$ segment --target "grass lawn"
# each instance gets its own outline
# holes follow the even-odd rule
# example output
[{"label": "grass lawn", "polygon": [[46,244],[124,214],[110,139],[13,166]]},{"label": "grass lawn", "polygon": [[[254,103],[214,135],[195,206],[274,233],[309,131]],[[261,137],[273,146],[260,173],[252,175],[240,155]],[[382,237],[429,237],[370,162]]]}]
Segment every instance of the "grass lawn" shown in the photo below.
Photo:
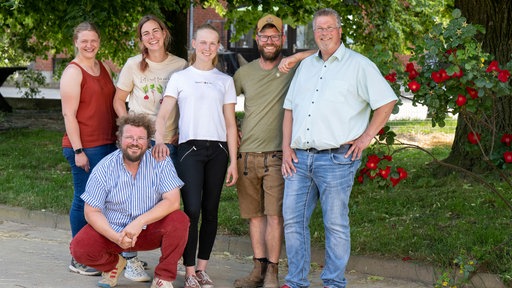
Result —
[{"label": "grass lawn", "polygon": [[[408,171],[409,177],[391,191],[382,190],[372,183],[355,184],[351,197],[350,212],[353,254],[382,256],[397,259],[405,258],[446,267],[450,266],[455,258],[462,254],[479,261],[481,270],[498,274],[506,281],[512,281],[512,232],[511,211],[494,195],[479,184],[456,173],[441,177],[433,173],[436,168],[429,164],[431,160],[427,154],[417,150],[408,149],[395,155],[393,160]],[[61,152],[61,142],[62,132],[39,130],[18,129],[0,131],[0,203],[35,210],[44,210],[67,215],[72,198],[72,182],[70,169]],[[236,188],[226,188],[223,192],[219,217],[220,233],[248,235],[248,223],[239,216]],[[323,245],[324,237],[320,208],[316,208],[311,225],[311,234],[314,245]],[[493,175],[482,175],[496,187],[508,199],[512,199],[512,190]],[[418,129],[418,133],[429,133],[421,122],[392,125],[397,132]],[[448,145],[438,145],[428,149],[439,159],[446,157],[451,149]]]}]

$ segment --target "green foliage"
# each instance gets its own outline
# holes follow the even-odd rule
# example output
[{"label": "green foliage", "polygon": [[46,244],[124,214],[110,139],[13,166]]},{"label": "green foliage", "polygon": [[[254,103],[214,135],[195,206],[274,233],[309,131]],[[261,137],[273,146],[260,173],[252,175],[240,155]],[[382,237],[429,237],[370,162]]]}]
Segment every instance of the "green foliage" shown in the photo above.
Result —
[{"label": "green foliage", "polygon": [[[451,114],[464,118],[470,127],[471,132],[468,136],[467,150],[474,155],[483,154],[485,159],[490,159],[494,165],[500,168],[511,169],[512,160],[508,160],[505,153],[510,150],[510,142],[502,144],[502,138],[509,134],[499,134],[496,125],[497,110],[496,106],[500,98],[512,94],[512,88],[509,79],[512,61],[504,65],[500,65],[491,55],[483,51],[481,45],[476,39],[478,33],[484,32],[482,27],[467,23],[466,18],[462,17],[459,10],[454,10],[452,15],[453,19],[446,23],[437,23],[430,32],[417,42],[409,63],[403,67],[396,68],[386,75],[387,79],[393,74],[395,78],[390,81],[397,94],[401,93],[402,84],[414,103],[418,103],[428,107],[433,126],[445,126],[445,118]],[[472,132],[476,136],[471,139]]]},{"label": "green foliage", "polygon": [[15,87],[20,91],[23,89],[25,89],[21,97],[29,98],[33,98],[37,96],[41,92],[39,87],[43,87],[47,86],[46,79],[42,73],[38,71],[31,69],[26,70],[16,73],[19,75],[14,80]]},{"label": "green foliage", "polygon": [[175,12],[182,7],[189,7],[190,2],[185,0],[177,1],[166,0],[154,1],[123,1],[119,0],[107,1],[92,0],[76,1],[66,0],[60,1],[18,0],[5,3],[0,6],[0,40],[1,65],[8,66],[28,63],[38,57],[46,58],[63,53],[73,54],[74,49],[72,36],[74,27],[82,21],[90,21],[97,25],[101,34],[101,48],[98,55],[99,59],[110,59],[121,66],[127,58],[137,53],[138,49],[135,43],[136,26],[142,15],[149,14],[154,14],[164,19],[160,6]]},{"label": "green foliage", "polygon": [[[136,25],[141,16],[150,13],[164,18],[164,10],[186,13],[191,1],[182,0],[176,1],[167,0],[151,1],[116,0],[110,1],[91,0],[77,1],[65,0],[61,1],[37,0],[11,0],[0,5],[0,54],[3,67],[27,63],[34,60],[36,56],[51,57],[60,53],[73,51],[72,34],[73,28],[82,21],[90,21],[96,23],[103,35],[99,58],[104,59],[111,59],[118,64],[122,64],[130,56],[134,55],[137,50],[134,40]],[[194,5],[201,5],[214,8],[219,14],[226,17],[229,25],[234,24],[234,41],[255,26],[256,21],[265,13],[272,12],[281,17],[290,25],[305,24],[312,20],[313,13],[323,7],[330,7],[338,11],[342,18],[345,42],[352,41],[356,50],[371,53],[376,45],[381,45],[389,51],[404,51],[411,43],[411,39],[416,39],[427,32],[436,19],[445,19],[454,0],[444,0],[445,5],[439,5],[438,1],[395,1],[380,0],[346,1],[324,0],[289,1],[227,0],[227,9],[222,6],[219,1],[204,0],[194,1]],[[167,24],[173,26],[173,19],[167,19]]]},{"label": "green foliage", "polygon": [[424,35],[437,20],[445,21],[453,4],[452,0],[444,1],[445,5],[439,5],[438,1],[403,1],[371,0],[355,1],[319,0],[293,1],[279,0],[275,1],[243,0],[227,0],[228,8],[226,12],[228,23],[235,25],[235,34],[232,40],[236,41],[241,36],[255,26],[256,21],[264,14],[273,13],[282,18],[285,23],[293,27],[299,24],[306,24],[311,21],[314,13],[321,8],[328,7],[335,9],[342,19],[344,43],[354,43],[353,48],[366,54],[372,54],[375,47],[380,45],[388,51],[403,52],[411,45],[411,41]]}]

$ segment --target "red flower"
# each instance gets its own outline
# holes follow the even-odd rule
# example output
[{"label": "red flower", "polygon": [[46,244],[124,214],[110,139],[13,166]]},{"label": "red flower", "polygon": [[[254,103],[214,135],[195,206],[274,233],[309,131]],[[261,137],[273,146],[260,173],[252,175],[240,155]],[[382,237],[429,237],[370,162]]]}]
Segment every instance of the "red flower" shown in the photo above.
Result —
[{"label": "red flower", "polygon": [[148,94],[147,96],[146,94],[144,97],[144,100],[148,100],[149,98]]},{"label": "red flower", "polygon": [[391,167],[387,165],[385,169],[379,169],[379,174],[382,178],[387,179],[391,171]]},{"label": "red flower", "polygon": [[499,81],[503,82],[505,82],[503,83],[508,82],[508,78],[510,77],[510,72],[507,70],[503,70],[499,71],[498,77]]},{"label": "red flower", "polygon": [[413,92],[417,92],[421,87],[421,85],[416,81],[414,80],[408,83],[408,88]]},{"label": "red flower", "polygon": [[439,73],[442,79],[442,81],[445,81],[450,79],[450,77],[447,73],[445,69],[441,69],[440,68]]},{"label": "red flower", "polygon": [[392,187],[394,187],[399,183],[401,179],[399,178],[397,178],[391,177],[390,180],[392,184]]},{"label": "red flower", "polygon": [[366,167],[371,170],[374,170],[378,168],[378,163],[380,162],[380,158],[376,155],[375,154],[371,155],[368,155],[368,160],[366,164]]},{"label": "red flower", "polygon": [[495,60],[491,62],[486,70],[486,72],[498,71],[498,72],[500,71],[499,66],[499,65],[498,61]]},{"label": "red flower", "polygon": [[455,54],[457,52],[457,48],[454,48],[450,49],[446,50],[446,52],[444,52],[448,55]]},{"label": "red flower", "polygon": [[460,107],[461,106],[462,106],[467,103],[467,98],[463,95],[462,94],[458,94],[456,101],[456,105]]},{"label": "red flower", "polygon": [[479,133],[473,132],[469,132],[467,136],[468,140],[471,144],[478,144],[476,143],[480,142],[481,136]]},{"label": "red flower", "polygon": [[364,181],[364,176],[363,175],[359,175],[357,178],[357,181],[362,184]]},{"label": "red flower", "polygon": [[385,133],[385,132],[384,128],[381,128],[377,134],[380,135],[384,135]]},{"label": "red flower", "polygon": [[443,79],[440,73],[436,71],[434,71],[431,73],[431,77],[435,83],[440,83],[444,80]]},{"label": "red flower", "polygon": [[478,91],[473,88],[469,87],[466,87],[466,90],[471,98],[473,99],[477,99],[478,97]]},{"label": "red flower", "polygon": [[381,158],[391,162],[392,160],[392,156],[390,155],[385,155]]},{"label": "red flower", "polygon": [[464,74],[462,68],[461,70],[460,66],[458,71],[453,73],[451,76],[455,78],[461,78],[463,75]]},{"label": "red flower", "polygon": [[399,179],[402,180],[407,178],[408,177],[408,173],[407,172],[404,168],[399,167],[398,166],[397,171],[399,174]]},{"label": "red flower", "polygon": [[512,134],[504,134],[501,139],[501,143],[502,143],[507,146],[510,146],[512,142]]},{"label": "red flower", "polygon": [[504,161],[507,163],[512,163],[512,151],[506,151],[505,153],[504,151],[503,158],[504,156]]},{"label": "red flower", "polygon": [[406,64],[406,67],[405,71],[408,72],[415,71],[415,68],[413,63],[410,62]]},{"label": "red flower", "polygon": [[392,72],[392,73],[387,74],[384,78],[388,81],[392,83],[395,83],[397,79],[396,78],[397,74],[396,72]]},{"label": "red flower", "polygon": [[418,77],[419,75],[419,73],[415,70],[413,70],[409,72],[409,74],[408,78],[411,80],[412,80]]}]

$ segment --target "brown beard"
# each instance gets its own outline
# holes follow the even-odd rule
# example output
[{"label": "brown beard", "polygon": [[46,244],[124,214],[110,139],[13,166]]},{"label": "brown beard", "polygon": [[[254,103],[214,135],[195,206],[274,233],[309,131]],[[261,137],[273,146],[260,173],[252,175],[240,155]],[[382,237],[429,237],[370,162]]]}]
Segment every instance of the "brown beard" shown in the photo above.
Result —
[{"label": "brown beard", "polygon": [[264,52],[264,46],[260,45],[258,45],[258,50],[263,60],[272,62],[278,59],[280,55],[282,50],[282,46],[278,45],[280,46],[275,45],[276,49],[275,52],[269,55]]},{"label": "brown beard", "polygon": [[131,155],[128,151],[128,149],[135,146],[136,147],[141,148],[135,145],[131,145],[127,147],[125,148],[127,149],[122,149],[123,157],[127,160],[131,162],[139,162],[143,156],[144,154],[143,149],[142,149],[140,154],[136,155]]}]

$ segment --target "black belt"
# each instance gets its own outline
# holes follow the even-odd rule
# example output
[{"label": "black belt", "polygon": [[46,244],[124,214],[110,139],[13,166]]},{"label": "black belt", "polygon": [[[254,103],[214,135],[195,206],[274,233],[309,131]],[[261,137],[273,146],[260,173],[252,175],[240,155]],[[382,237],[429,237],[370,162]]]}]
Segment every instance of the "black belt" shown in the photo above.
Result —
[{"label": "black belt", "polygon": [[297,150],[301,150],[310,153],[315,154],[334,153],[340,153],[346,150],[346,147],[344,147],[350,145],[348,144],[344,144],[339,147],[327,149],[323,149],[321,150],[314,148],[301,149],[297,149]]}]

